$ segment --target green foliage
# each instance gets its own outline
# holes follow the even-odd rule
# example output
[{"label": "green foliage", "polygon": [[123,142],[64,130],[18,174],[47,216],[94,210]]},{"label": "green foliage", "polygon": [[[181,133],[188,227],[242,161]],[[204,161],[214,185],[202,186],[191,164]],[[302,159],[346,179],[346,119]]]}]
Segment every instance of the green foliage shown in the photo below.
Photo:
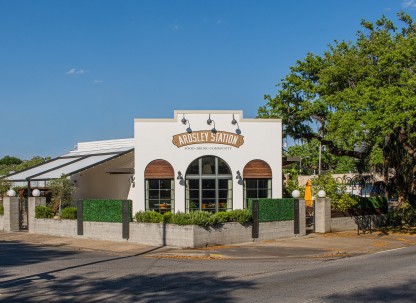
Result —
[{"label": "green foliage", "polygon": [[143,212],[141,211],[136,213],[135,218],[137,222],[156,223],[163,222],[163,218],[165,216],[160,213],[155,211],[147,211]]},{"label": "green foliage", "polygon": [[340,210],[344,212],[358,204],[358,197],[351,195],[345,191],[346,189],[345,184],[337,183],[330,173],[327,173],[320,175],[316,178],[312,179],[312,184],[313,192],[317,193],[321,190],[325,190],[327,197],[331,198],[331,207]]},{"label": "green foliage", "polygon": [[[285,126],[284,135],[290,136],[296,140],[304,140],[312,143],[315,138],[326,146],[328,152],[335,156],[345,156],[357,159],[357,170],[360,174],[371,165],[388,179],[392,189],[396,189],[402,198],[415,193],[414,174],[416,167],[416,96],[415,92],[416,82],[416,25],[410,16],[404,13],[398,13],[398,19],[404,24],[400,30],[395,30],[394,24],[383,16],[374,23],[366,21],[362,21],[362,30],[357,32],[356,42],[335,41],[322,55],[309,54],[302,60],[297,61],[288,74],[281,82],[276,97],[266,96],[267,104],[259,109],[259,118],[281,118]],[[346,195],[342,200],[351,200]]]},{"label": "green foliage", "polygon": [[229,214],[229,222],[239,222],[240,224],[244,224],[248,223],[252,221],[252,216],[250,211],[246,209],[235,209],[237,210],[230,211]]},{"label": "green foliage", "polygon": [[[266,222],[279,221],[294,220],[294,198],[284,198],[282,199],[259,199],[259,222]],[[252,210],[252,202],[250,199],[249,204],[249,209]]]},{"label": "green foliage", "polygon": [[396,209],[389,211],[388,215],[389,223],[390,225],[395,227],[400,226],[406,226],[404,227],[414,226],[416,223],[416,210],[412,207],[410,203],[406,201],[396,208]]},{"label": "green foliage", "polygon": [[0,178],[0,196],[2,197],[6,196],[7,191],[11,188],[12,184],[12,182],[6,178],[2,178],[1,180]]},{"label": "green foliage", "polygon": [[[287,155],[294,157],[301,157],[301,162],[300,160],[298,168],[299,174],[303,174],[305,175],[312,174],[319,171],[319,151],[320,145],[318,139],[312,139],[312,140],[301,145],[296,145],[288,147]],[[348,173],[355,170],[355,163],[354,159],[340,156],[336,156],[332,154],[323,146],[321,154],[321,167],[322,171],[330,171],[333,173]]]},{"label": "green foliage", "polygon": [[229,222],[238,222],[242,224],[247,223],[251,221],[251,215],[248,210],[230,210],[232,211],[212,213],[205,211],[195,211],[188,213],[184,213],[178,212],[174,214],[168,212],[163,215],[157,212],[153,211],[140,211],[135,214],[135,218],[137,222],[156,223],[168,223],[180,225],[196,225],[204,227],[210,226],[214,226],[218,224]]},{"label": "green foliage", "polygon": [[388,203],[388,202],[387,198],[383,197],[357,197],[358,202],[355,206],[356,208],[367,209],[380,209],[382,213],[387,213]]},{"label": "green foliage", "polygon": [[172,212],[169,211],[163,214],[162,222],[165,223],[171,223],[173,215]]},{"label": "green foliage", "polygon": [[20,159],[12,156],[8,156],[8,155],[0,159],[0,166],[3,165],[9,166],[12,165],[18,165],[22,163],[23,161]]},{"label": "green foliage", "polygon": [[182,225],[191,225],[193,224],[190,218],[190,214],[189,213],[185,213],[177,212],[172,217],[171,223],[173,224]]},{"label": "green foliage", "polygon": [[75,189],[74,183],[66,176],[62,175],[60,178],[51,180],[48,186],[51,192],[52,208],[55,214],[58,212],[60,205],[63,207],[71,205],[72,199],[72,194]]},{"label": "green foliage", "polygon": [[69,219],[73,220],[77,219],[77,208],[73,207],[67,207],[62,210],[62,219]]},{"label": "green foliage", "polygon": [[[89,199],[83,201],[83,217],[84,221],[103,222],[122,222],[122,200]],[[132,201],[128,199],[130,221],[132,221]]]},{"label": "green foliage", "polygon": [[39,218],[37,219],[44,218],[52,218],[53,216],[53,212],[51,208],[46,206],[42,206],[40,205],[35,207],[35,218]]},{"label": "green foliage", "polygon": [[10,172],[15,171],[19,171],[38,165],[47,161],[50,160],[50,157],[43,158],[43,157],[36,156],[29,160],[22,160],[18,158],[10,156],[6,156],[1,159],[0,160],[0,175],[8,175]]},{"label": "green foliage", "polygon": [[209,225],[213,225],[212,226],[219,224],[224,223],[231,221],[233,221],[230,215],[232,213],[230,212],[216,212],[218,213],[214,213],[209,219]]},{"label": "green foliage", "polygon": [[4,213],[4,209],[3,205],[0,205],[0,215],[2,215],[3,217]]},{"label": "green foliage", "polygon": [[299,186],[298,178],[299,176],[299,172],[294,165],[293,165],[291,169],[286,171],[287,180],[284,184],[283,191],[283,196],[286,198],[291,198],[293,190],[299,190],[304,193],[304,187]]}]

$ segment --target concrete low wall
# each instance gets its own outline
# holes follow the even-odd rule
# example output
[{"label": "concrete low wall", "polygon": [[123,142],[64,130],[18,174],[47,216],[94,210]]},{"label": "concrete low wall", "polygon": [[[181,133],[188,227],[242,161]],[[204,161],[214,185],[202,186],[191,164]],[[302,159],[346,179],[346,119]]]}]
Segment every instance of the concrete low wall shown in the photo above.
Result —
[{"label": "concrete low wall", "polygon": [[[157,246],[173,246],[187,248],[193,248],[216,245],[223,245],[247,242],[253,241],[251,225],[242,225],[238,223],[226,223],[216,228],[211,227],[205,228],[194,225],[189,225],[181,226],[172,224],[152,223],[144,223],[130,222],[130,235],[129,242]],[[34,219],[31,232],[37,234],[46,234],[67,237],[79,237],[93,239],[112,241],[128,241],[122,238],[122,223],[93,222],[84,222],[83,228],[84,234],[81,236],[77,236],[77,220],[38,219]],[[259,240],[269,240],[284,237],[290,237],[294,236],[293,221],[283,221],[279,222],[272,222],[260,223],[259,230]]]},{"label": "concrete low wall", "polygon": [[34,228],[30,230],[30,233],[52,235],[66,237],[75,237],[77,234],[77,220],[67,220],[45,219],[34,219],[31,227]]},{"label": "concrete low wall", "polygon": [[157,223],[145,223],[131,222],[130,225],[130,235],[129,242],[158,246],[165,246],[163,245],[182,247],[194,247],[194,230],[195,226],[191,225],[179,226],[180,225]]},{"label": "concrete low wall", "polygon": [[83,237],[100,240],[111,241],[128,241],[122,238],[122,223],[95,222],[83,221]]},{"label": "concrete low wall", "polygon": [[[243,225],[233,222],[223,224],[217,228],[209,227],[205,228],[194,225],[189,225],[181,226],[172,224],[140,223],[132,222],[130,225],[130,237],[129,242],[160,246],[165,245],[171,246],[195,248],[216,245],[223,245],[247,242],[253,241],[251,225]],[[294,221],[282,221],[280,222],[270,222],[260,223],[259,230],[259,240],[269,240],[282,237],[290,237],[294,236]]]},{"label": "concrete low wall", "polygon": [[3,231],[4,229],[4,216],[2,215],[0,215],[0,231]]},{"label": "concrete low wall", "polygon": [[358,228],[361,230],[367,230],[372,228],[376,228],[386,226],[387,222],[387,215],[375,215],[357,216],[339,217],[331,219],[331,232],[335,232],[353,230],[357,230]]}]

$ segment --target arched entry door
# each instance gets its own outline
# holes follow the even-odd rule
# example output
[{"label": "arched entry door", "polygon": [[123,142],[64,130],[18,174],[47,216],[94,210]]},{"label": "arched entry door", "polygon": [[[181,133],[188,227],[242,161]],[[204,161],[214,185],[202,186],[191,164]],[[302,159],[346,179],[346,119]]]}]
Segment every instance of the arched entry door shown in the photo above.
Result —
[{"label": "arched entry door", "polygon": [[187,169],[185,178],[186,180],[186,207],[187,211],[204,210],[213,212],[224,211],[228,209],[232,209],[232,175],[231,170],[226,162],[221,158],[213,156],[204,156],[193,161]]}]

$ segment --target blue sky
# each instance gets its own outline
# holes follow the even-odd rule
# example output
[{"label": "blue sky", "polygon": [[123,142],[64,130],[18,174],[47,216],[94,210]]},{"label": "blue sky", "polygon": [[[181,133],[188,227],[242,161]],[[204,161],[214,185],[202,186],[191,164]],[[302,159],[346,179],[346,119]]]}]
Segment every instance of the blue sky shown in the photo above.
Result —
[{"label": "blue sky", "polygon": [[44,1],[0,0],[0,99],[2,111],[2,124],[0,157],[7,155],[28,159],[34,156],[58,156],[70,150],[76,142],[124,138],[133,138],[133,118],[172,118],[174,109],[243,109],[245,117],[252,118],[257,115],[257,109],[265,103],[263,95],[276,93],[276,84],[288,73],[290,66],[310,52],[320,55],[334,39],[354,41],[362,17],[372,22],[384,15],[397,22],[396,12],[404,10],[416,20],[416,0],[352,0],[348,1],[322,0],[275,1],[261,0],[203,0],[95,1],[58,0]]}]

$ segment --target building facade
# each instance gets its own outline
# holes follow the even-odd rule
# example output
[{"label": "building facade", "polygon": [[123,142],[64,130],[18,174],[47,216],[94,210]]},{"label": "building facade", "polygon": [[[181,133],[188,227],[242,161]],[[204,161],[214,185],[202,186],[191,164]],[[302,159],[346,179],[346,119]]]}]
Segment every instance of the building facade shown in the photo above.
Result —
[{"label": "building facade", "polygon": [[195,210],[216,211],[245,208],[249,198],[282,198],[282,124],[280,119],[243,119],[243,111],[205,111],[179,110],[174,112],[174,119],[134,119],[134,170],[135,176],[133,191],[133,212],[144,210],[187,212]]}]

